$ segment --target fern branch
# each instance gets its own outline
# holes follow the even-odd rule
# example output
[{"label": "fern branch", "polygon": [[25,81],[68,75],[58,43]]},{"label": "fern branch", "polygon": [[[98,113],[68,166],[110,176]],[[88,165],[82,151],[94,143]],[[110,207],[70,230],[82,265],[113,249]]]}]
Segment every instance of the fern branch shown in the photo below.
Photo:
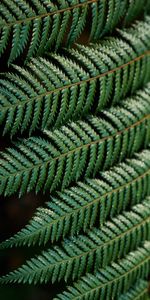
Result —
[{"label": "fern branch", "polygon": [[8,63],[13,61],[17,58],[26,53],[26,58],[28,59],[35,55],[43,54],[47,50],[53,48],[58,49],[64,40],[67,29],[68,31],[66,44],[69,45],[73,44],[76,39],[82,34],[89,16],[89,11],[91,11],[91,28],[90,39],[96,39],[101,37],[107,33],[112,31],[124,18],[124,24],[134,20],[143,11],[144,13],[144,7],[148,2],[148,0],[144,0],[144,4],[139,0],[129,3],[125,0],[109,0],[106,5],[106,1],[98,0],[79,1],[75,0],[70,2],[69,0],[56,2],[39,0],[27,2],[24,0],[20,1],[14,0],[9,1],[2,0],[0,7],[0,57],[10,48]]},{"label": "fern branch", "polygon": [[131,156],[136,151],[140,150],[141,146],[145,146],[149,144],[150,109],[150,92],[148,89],[143,92],[139,93],[139,97],[134,99],[127,99],[122,105],[122,107],[111,108],[107,111],[102,112],[102,118],[92,117],[88,117],[86,122],[82,121],[73,122],[53,132],[44,130],[44,138],[34,137],[14,143],[15,147],[7,149],[1,153],[0,168],[0,194],[10,195],[19,190],[21,196],[24,192],[34,190],[39,191],[41,188],[43,191],[48,190],[52,191],[59,187],[64,188],[74,181],[78,181],[84,174],[84,178],[91,176],[95,176],[99,170],[105,170],[119,160],[121,161],[127,156]]},{"label": "fern branch", "polygon": [[140,248],[136,251],[132,252],[125,258],[111,265],[104,269],[102,269],[94,275],[90,274],[87,275],[81,279],[76,283],[73,284],[73,286],[68,288],[67,291],[57,296],[53,299],[62,300],[66,300],[73,299],[71,300],[84,299],[89,299],[89,297],[96,300],[101,299],[107,299],[109,294],[111,297],[118,298],[121,294],[126,292],[138,279],[146,279],[148,275],[149,271],[150,263],[150,243],[146,242],[143,248]]},{"label": "fern branch", "polygon": [[[150,243],[145,241],[144,247],[140,248],[136,251],[130,252],[126,258],[118,261],[103,269],[94,274],[96,275],[88,274],[87,273],[86,277],[82,277],[78,282],[73,284],[73,287],[70,287],[68,292],[66,292],[56,298],[57,299],[67,299],[63,297],[68,296],[67,300],[68,299],[88,299],[89,294],[92,294],[93,298],[91,299],[99,299],[98,297],[94,297],[96,292],[99,296],[102,291],[104,292],[106,288],[112,290],[112,296],[116,289],[116,284],[118,289],[117,295],[128,290],[133,283],[140,278],[140,279],[144,279],[148,276],[150,259]],[[39,256],[37,261],[33,259],[23,266],[17,270],[8,274],[8,275],[1,277],[0,283],[8,283],[10,282],[27,283],[25,282],[37,284],[37,282],[47,282],[50,280],[51,276],[49,264],[49,257],[47,252],[44,257]],[[54,268],[54,271],[53,282],[58,274],[59,277],[58,271],[63,274],[64,269],[62,265],[61,270]],[[53,261],[55,264],[55,256],[53,256]],[[66,272],[70,273],[69,267]],[[122,284],[125,280],[126,284]],[[122,289],[123,285],[125,287]],[[82,286],[82,289],[79,288]]]},{"label": "fern branch", "polygon": [[26,245],[30,246],[38,243],[40,245],[45,244],[50,240],[53,242],[68,235],[72,236],[78,233],[82,230],[85,231],[95,225],[96,221],[99,220],[99,226],[102,226],[109,217],[114,217],[126,209],[130,209],[134,204],[138,203],[147,196],[150,195],[150,189],[148,188],[150,185],[150,150],[146,150],[135,156],[135,158],[129,160],[129,159],[108,171],[101,173],[100,179],[89,179],[82,183],[80,182],[75,186],[62,192],[57,192],[52,196],[50,196],[50,201],[47,203],[46,208],[38,208],[35,215],[28,225],[14,236],[0,244],[0,248]]},{"label": "fern branch", "polygon": [[[89,113],[97,113],[108,105],[117,103],[129,93],[133,93],[150,79],[150,44],[149,40],[150,30],[150,18],[148,18],[146,23],[138,23],[132,31],[132,35],[131,33],[127,43],[124,36],[127,32],[120,32],[120,39],[111,38],[98,45],[91,45],[91,47],[78,46],[78,50],[64,50],[62,55],[58,54],[47,55],[47,59],[44,58],[34,59],[24,68],[14,66],[14,72],[4,74],[0,80],[0,123],[3,127],[3,134],[10,133],[12,137],[16,132],[23,132],[28,129],[32,133],[36,128],[48,128],[57,127],[68,122],[68,120],[75,120],[80,117],[86,116]],[[139,25],[142,28],[137,39],[136,34]],[[133,42],[136,38],[136,46],[137,50],[134,50]]]},{"label": "fern branch", "polygon": [[120,296],[119,300],[147,300],[149,299],[148,292],[148,282],[143,280],[138,280],[140,281],[137,281],[135,285],[129,289],[129,291],[127,293]]},{"label": "fern branch", "polygon": [[43,282],[48,280],[52,280],[52,282],[63,279],[66,281],[71,278],[73,280],[80,277],[87,272],[95,272],[101,267],[106,267],[111,262],[122,257],[132,250],[136,249],[142,242],[150,237],[150,197],[146,201],[132,208],[131,212],[127,212],[119,216],[111,222],[108,222],[100,229],[93,228],[91,231],[87,231],[86,235],[81,235],[75,238],[69,239],[62,242],[60,246],[56,246],[44,252],[39,256],[30,260],[16,271],[5,277],[14,281],[20,280],[24,282],[37,283],[38,281]]}]

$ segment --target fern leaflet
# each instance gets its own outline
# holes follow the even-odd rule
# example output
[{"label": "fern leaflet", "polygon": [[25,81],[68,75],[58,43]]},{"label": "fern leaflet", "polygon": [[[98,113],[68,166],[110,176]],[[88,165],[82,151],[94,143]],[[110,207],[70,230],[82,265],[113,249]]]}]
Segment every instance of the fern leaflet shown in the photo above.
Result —
[{"label": "fern leaflet", "polygon": [[8,1],[2,0],[0,6],[0,58],[10,47],[8,64],[23,54],[26,55],[26,60],[35,55],[40,55],[52,48],[58,49],[64,40],[68,28],[69,32],[67,38],[67,45],[71,45],[80,36],[84,29],[89,15],[89,10],[91,13],[91,31],[90,38],[95,39],[99,38],[114,29],[116,25],[120,25],[120,18],[124,19],[124,23],[130,22],[144,10],[144,4],[148,4],[148,0],[143,0],[144,3],[139,0],[129,3],[125,0],[110,0],[106,1],[102,0],[74,0],[72,1],[68,0],[56,1],[36,0],[25,1],[11,0]]},{"label": "fern leaflet", "polygon": [[142,242],[150,237],[150,197],[144,203],[133,207],[131,211],[119,216],[111,222],[107,222],[101,229],[94,228],[90,231],[86,231],[86,235],[81,235],[75,238],[69,239],[62,242],[60,246],[56,246],[44,252],[40,256],[33,258],[20,268],[9,275],[6,275],[6,280],[13,281],[36,283],[40,281],[41,283],[50,280],[53,282],[63,279],[66,281],[71,278],[73,280],[81,277],[84,273],[97,271],[101,267],[106,267],[107,265],[115,260],[120,258],[132,250],[136,249]]},{"label": "fern leaflet", "polygon": [[[147,83],[150,78],[150,18],[145,22],[139,22],[128,35],[128,42],[126,37],[127,33],[124,31],[120,32],[120,39],[116,38],[110,38],[99,44],[89,46],[91,47],[80,46],[75,50],[63,50],[63,54],[47,54],[46,58],[32,59],[30,63],[24,68],[17,66],[13,66],[13,73],[6,73],[1,76],[0,83],[0,123],[3,128],[3,134],[10,133],[11,137],[18,132],[23,132],[28,129],[31,134],[36,128],[50,128],[59,126],[68,122],[68,120],[75,120],[87,115],[87,113],[98,113],[105,107],[111,104],[113,105],[117,103],[130,93],[134,93],[139,88]],[[133,44],[136,38],[136,51]],[[138,32],[139,25],[142,29]]]},{"label": "fern leaflet", "polygon": [[100,300],[109,299],[110,294],[114,299],[118,298],[123,293],[124,293],[139,279],[143,279],[147,278],[149,272],[150,262],[150,242],[145,242],[144,247],[140,248],[136,251],[130,253],[123,259],[118,261],[118,263],[112,263],[112,265],[105,268],[106,269],[101,269],[94,275],[89,273],[78,281],[71,286],[63,293],[57,296],[53,299],[62,300],[80,300],[85,299],[83,300],[93,299],[95,300],[102,299]]},{"label": "fern leaflet", "polygon": [[133,99],[127,99],[122,105],[122,107],[111,108],[101,113],[101,118],[88,116],[87,121],[81,121],[73,122],[53,132],[46,130],[44,132],[44,137],[33,137],[14,143],[14,148],[9,148],[1,153],[0,168],[0,194],[10,195],[19,190],[20,196],[27,191],[36,190],[36,192],[42,189],[43,191],[48,190],[52,191],[59,187],[62,189],[68,186],[71,182],[79,180],[84,174],[84,178],[91,176],[95,176],[99,170],[105,170],[111,166],[119,160],[121,161],[127,156],[133,155],[135,151],[140,150],[141,146],[148,145],[150,141],[149,131],[150,121],[150,99],[148,91],[138,93],[140,97]]},{"label": "fern leaflet", "polygon": [[28,225],[14,236],[0,244],[0,248],[26,245],[30,246],[38,243],[40,245],[48,243],[49,239],[52,242],[69,235],[73,236],[81,231],[85,231],[89,228],[92,228],[98,219],[100,228],[108,218],[113,217],[125,210],[130,209],[133,205],[142,201],[146,196],[150,195],[150,150],[145,150],[131,159],[126,161],[111,169],[100,174],[100,179],[88,179],[84,181],[86,183],[78,182],[76,186],[72,187],[61,192],[55,192],[55,194],[50,196],[50,201],[47,203],[46,208],[38,208],[35,215]]},{"label": "fern leaflet", "polygon": [[134,286],[130,288],[128,292],[120,296],[119,300],[147,300],[149,299],[148,292],[148,285],[147,281],[141,280],[139,280]]}]

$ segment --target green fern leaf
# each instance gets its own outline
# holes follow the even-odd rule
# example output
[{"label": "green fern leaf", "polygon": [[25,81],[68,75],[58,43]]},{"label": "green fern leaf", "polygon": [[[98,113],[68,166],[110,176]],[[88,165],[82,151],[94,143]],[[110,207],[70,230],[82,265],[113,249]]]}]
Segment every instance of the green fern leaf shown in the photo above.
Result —
[{"label": "green fern leaf", "polygon": [[[0,83],[0,123],[3,128],[3,134],[10,133],[11,137],[18,132],[23,132],[28,129],[31,134],[37,128],[57,128],[71,119],[72,121],[91,113],[98,114],[103,108],[120,102],[129,92],[133,94],[136,90],[147,83],[150,79],[150,43],[149,39],[150,31],[150,18],[147,18],[147,22],[139,22],[131,30],[118,32],[120,39],[114,38],[110,38],[101,43],[88,47],[78,45],[78,49],[64,50],[62,54],[47,54],[46,58],[32,59],[30,63],[24,68],[13,66],[13,73],[6,73],[1,76]],[[139,26],[142,30],[137,30]],[[34,50],[30,48],[31,52]],[[135,50],[134,42],[136,46]]]},{"label": "green fern leaf", "polygon": [[138,247],[142,242],[150,237],[150,197],[144,203],[133,207],[131,211],[119,216],[111,222],[107,222],[101,229],[94,228],[90,231],[86,231],[86,235],[81,235],[75,238],[69,239],[61,243],[61,246],[56,246],[44,252],[39,256],[30,260],[16,271],[5,277],[6,280],[13,281],[36,283],[40,281],[41,283],[50,280],[54,281],[64,279],[67,281],[71,278],[73,280],[79,278],[84,274],[88,272],[95,272],[101,267],[103,268],[115,260],[120,258]]},{"label": "green fern leaf", "polygon": [[146,196],[150,195],[150,168],[150,150],[145,150],[132,159],[128,160],[124,163],[120,163],[118,166],[106,171],[100,175],[100,179],[87,179],[84,184],[80,182],[75,186],[61,192],[57,192],[52,196],[50,196],[50,201],[47,203],[46,208],[38,208],[35,215],[28,225],[14,236],[0,244],[0,248],[26,245],[30,246],[38,243],[40,245],[48,243],[49,239],[53,242],[68,235],[73,236],[81,231],[85,231],[94,225],[98,219],[100,228],[109,217],[114,217],[126,209],[130,209],[133,205],[142,201]]},{"label": "green fern leaf", "polygon": [[148,282],[143,280],[139,280],[134,286],[130,288],[128,292],[120,296],[119,300],[147,300],[149,299],[148,290]]},{"label": "green fern leaf", "polygon": [[[91,21],[92,27],[90,37],[92,39],[96,39],[101,37],[105,34],[112,31],[116,25],[121,25],[120,18],[124,19],[124,23],[134,20],[142,12],[144,12],[144,7],[148,2],[148,0],[143,0],[144,3],[139,0],[129,3],[125,0],[109,0],[107,6],[104,0],[78,0],[71,1],[69,0],[64,0],[53,3],[53,1],[39,0],[32,0],[28,2],[24,0],[20,1],[16,0],[2,0],[0,6],[0,58],[3,53],[7,52],[10,46],[9,58],[8,62],[10,63],[23,54],[26,54],[26,60],[35,55],[43,54],[45,50],[48,50],[52,48],[58,49],[64,40],[67,29],[69,31],[67,39],[67,45],[72,45],[79,36],[80,36],[84,29],[89,15],[89,11],[91,11]],[[102,19],[103,21],[98,21]]]},{"label": "green fern leaf", "polygon": [[122,161],[125,157],[131,156],[143,146],[149,145],[150,139],[149,132],[150,120],[150,99],[148,91],[140,92],[138,97],[126,101],[122,103],[122,107],[111,108],[101,113],[102,118],[92,117],[88,117],[86,121],[79,121],[68,124],[68,126],[63,126],[58,130],[51,132],[47,130],[44,131],[44,137],[33,137],[14,143],[14,148],[9,148],[1,152],[0,169],[0,194],[10,195],[19,190],[21,195],[34,189],[38,191],[42,189],[43,191],[48,190],[52,191],[59,187],[65,189],[72,181],[78,181],[84,174],[84,178],[91,176],[95,176],[99,170],[104,170],[108,168],[118,160]]},{"label": "green fern leaf", "polygon": [[[118,263],[113,263],[105,268],[101,268],[93,275],[89,273],[85,277],[81,277],[81,278],[78,282],[73,284],[73,286],[69,288],[68,292],[65,292],[56,299],[89,299],[89,295],[92,295],[93,299],[107,299],[106,295],[106,291],[113,296],[118,295],[127,291],[134,282],[139,279],[144,279],[148,276],[150,260],[150,242],[147,241],[142,248],[130,253],[123,259],[116,262]],[[49,259],[49,254],[45,252],[45,254],[37,259],[33,259],[29,261],[24,265],[17,270],[6,275],[0,278],[0,283],[18,282],[19,283],[32,283],[37,284],[37,282],[46,282],[50,281],[51,277],[50,266],[52,260],[54,265],[53,270],[53,274],[52,281],[54,282],[59,275],[64,273],[64,266],[62,263],[62,269],[55,267],[55,262],[57,258],[61,253],[59,249],[57,249],[57,257],[54,252],[51,259]],[[82,267],[82,261],[79,267],[79,263],[74,265],[74,269]],[[66,272],[72,275],[69,266]],[[105,295],[106,298],[101,298],[101,293]],[[117,285],[117,291],[115,290]],[[69,256],[66,254],[67,258]]]},{"label": "green fern leaf", "polygon": [[143,279],[147,278],[149,272],[150,262],[150,243],[146,242],[143,248],[140,248],[136,251],[129,253],[127,257],[123,259],[118,261],[118,263],[112,263],[112,265],[104,269],[100,269],[95,275],[91,274],[87,275],[71,286],[63,293],[57,296],[53,299],[62,300],[76,299],[82,300],[82,299],[86,300],[91,299],[97,300],[99,299],[103,300],[105,299],[109,299],[110,296],[115,299],[119,299],[120,295],[125,292],[139,279]]}]

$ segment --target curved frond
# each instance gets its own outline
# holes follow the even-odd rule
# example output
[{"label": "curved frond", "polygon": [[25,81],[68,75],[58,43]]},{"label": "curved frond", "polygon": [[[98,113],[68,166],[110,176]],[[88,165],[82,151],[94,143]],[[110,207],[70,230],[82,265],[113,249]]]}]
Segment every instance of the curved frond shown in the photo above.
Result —
[{"label": "curved frond", "polygon": [[143,280],[140,280],[136,282],[136,284],[131,287],[128,292],[120,296],[119,300],[147,300],[149,299],[148,286],[148,282]]},{"label": "curved frond", "polygon": [[[138,23],[128,35],[128,40],[126,43],[126,37],[127,33],[124,31],[120,32],[120,39],[116,38],[110,38],[99,44],[88,46],[78,46],[78,49],[64,50],[62,54],[50,54],[45,58],[32,59],[30,63],[24,68],[14,66],[14,73],[6,73],[1,76],[0,83],[0,123],[3,129],[3,134],[10,133],[11,137],[18,132],[23,132],[28,129],[31,134],[36,128],[57,128],[61,125],[67,123],[70,119],[73,121],[90,113],[97,114],[105,107],[119,103],[126,95],[133,93],[139,88],[147,83],[150,79],[150,17],[146,22]],[[136,40],[136,50],[133,44],[132,40]],[[138,31],[139,26],[144,30]],[[138,37],[136,36],[136,32],[138,32]]]},{"label": "curved frond", "polygon": [[52,191],[59,187],[63,189],[68,186],[71,182],[80,180],[83,176],[86,178],[95,176],[99,170],[105,170],[112,166],[116,162],[121,161],[126,157],[131,156],[143,146],[149,145],[150,139],[149,132],[150,120],[150,97],[147,91],[139,93],[139,97],[134,99],[127,99],[122,105],[122,107],[111,108],[106,111],[102,111],[101,118],[89,116],[86,121],[81,121],[73,122],[52,132],[45,130],[43,138],[37,137],[33,137],[14,143],[14,148],[9,148],[1,152],[0,169],[0,194],[10,195],[19,190],[20,196],[27,191],[36,190],[36,192],[42,189],[43,191],[48,190]]},{"label": "curved frond", "polygon": [[88,274],[77,282],[68,288],[65,292],[61,294],[56,296],[55,300],[82,300],[82,299],[86,300],[90,299],[99,300],[109,299],[110,294],[112,298],[117,299],[121,294],[126,292],[138,279],[143,279],[147,278],[149,272],[150,264],[150,242],[146,242],[143,248],[140,248],[136,251],[130,253],[124,259],[120,260],[116,263],[112,263],[112,265],[105,268],[106,269],[101,269],[95,274]]},{"label": "curved frond", "polygon": [[41,245],[49,242],[49,240],[52,242],[69,235],[73,236],[81,231],[85,231],[95,225],[95,224],[98,219],[100,228],[105,223],[107,219],[115,216],[127,209],[129,210],[133,205],[142,201],[146,196],[150,195],[150,150],[145,150],[131,159],[126,160],[125,163],[121,163],[117,166],[101,174],[99,179],[87,179],[84,184],[80,182],[75,186],[61,192],[57,192],[52,196],[50,196],[50,201],[47,203],[46,208],[38,208],[35,215],[28,225],[14,236],[0,244],[0,248],[27,245],[29,246],[37,244]]},{"label": "curved frond", "polygon": [[[135,19],[142,12],[144,12],[144,7],[148,2],[148,0],[138,0],[129,2],[128,4],[126,0],[110,0],[106,1],[102,0],[67,0],[57,1],[35,0],[26,1],[10,0],[8,1],[2,0],[0,4],[0,57],[10,49],[9,54],[9,63],[24,54],[27,59],[35,55],[39,55],[52,48],[57,50],[65,39],[67,45],[72,45],[82,33],[89,17],[89,12],[91,12],[91,31],[90,38],[95,39],[99,38],[111,31],[124,20],[125,24]],[[68,30],[67,37],[65,36]]]},{"label": "curved frond", "polygon": [[87,231],[86,235],[79,235],[78,237],[66,240],[59,246],[55,246],[48,250],[43,252],[40,256],[33,258],[17,270],[5,276],[2,280],[6,280],[6,282],[12,281],[17,282],[28,282],[33,283],[50,281],[54,282],[57,280],[65,279],[67,282],[69,278],[73,280],[79,278],[87,272],[96,272],[101,267],[106,267],[107,265],[115,260],[120,258],[138,247],[142,242],[150,237],[150,197],[148,200],[134,207],[131,212],[127,212],[119,216],[111,222],[107,222],[101,229],[94,228],[90,231]]}]

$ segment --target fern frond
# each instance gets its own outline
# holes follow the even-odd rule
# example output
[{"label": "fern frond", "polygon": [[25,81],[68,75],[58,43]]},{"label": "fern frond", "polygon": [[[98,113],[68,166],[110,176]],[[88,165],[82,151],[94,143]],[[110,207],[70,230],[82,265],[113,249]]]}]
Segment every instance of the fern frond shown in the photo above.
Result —
[{"label": "fern frond", "polygon": [[130,253],[123,259],[118,261],[118,263],[112,263],[112,265],[107,267],[104,269],[100,269],[95,275],[91,274],[88,274],[77,282],[73,284],[73,286],[68,287],[67,291],[61,294],[56,296],[55,300],[83,300],[81,299],[87,300],[92,299],[97,300],[102,299],[100,300],[109,299],[110,296],[115,299],[118,299],[121,294],[126,292],[138,279],[146,279],[148,275],[150,266],[150,242],[146,242],[143,248],[140,248],[136,251]]},{"label": "fern frond", "polygon": [[108,218],[113,217],[125,210],[142,201],[146,196],[150,195],[150,150],[145,150],[131,159],[126,160],[125,163],[121,163],[117,166],[101,174],[100,179],[87,179],[84,184],[80,182],[75,186],[61,192],[57,192],[52,196],[50,196],[50,201],[47,203],[46,208],[38,208],[35,215],[28,225],[14,236],[0,244],[0,248],[26,245],[30,246],[38,243],[40,245],[48,243],[49,239],[52,242],[69,235],[73,236],[82,230],[85,231],[95,225],[95,224],[98,219],[100,228],[105,223]]},{"label": "fern frond", "polygon": [[105,267],[110,263],[120,258],[138,247],[145,240],[150,239],[150,197],[148,200],[134,207],[131,211],[119,216],[111,222],[107,222],[101,229],[94,228],[90,231],[86,231],[86,235],[79,235],[78,237],[66,240],[59,246],[55,246],[47,251],[41,252],[43,254],[26,262],[26,264],[10,274],[6,275],[6,281],[32,282],[37,283],[38,281],[43,282],[50,280],[54,282],[57,280],[65,279],[67,282],[69,278],[73,280],[79,278],[87,272],[96,272],[101,267]]},{"label": "fern frond", "polygon": [[149,299],[148,290],[148,282],[143,280],[139,280],[139,282],[138,280],[134,286],[130,288],[128,292],[120,296],[119,300],[147,300]]},{"label": "fern frond", "polygon": [[24,0],[20,1],[14,0],[8,1],[2,0],[0,6],[0,57],[10,48],[8,62],[10,63],[23,54],[26,54],[26,60],[35,55],[43,54],[47,50],[53,48],[58,49],[64,40],[67,31],[68,29],[67,45],[72,45],[79,36],[80,36],[84,29],[89,15],[89,11],[91,11],[91,31],[90,38],[95,39],[99,38],[111,31],[124,19],[125,23],[134,20],[143,11],[144,13],[144,7],[148,2],[148,0],[143,0],[144,3],[139,0],[127,3],[127,0],[108,0],[107,3],[103,0],[73,0],[75,1],[65,0],[56,2],[43,0],[31,0],[28,2]]},{"label": "fern frond", "polygon": [[[146,279],[148,275],[149,271],[150,263],[150,242],[145,242],[144,246],[133,252],[131,252],[123,259],[117,261],[117,263],[113,263],[105,268],[100,269],[93,275],[89,273],[84,277],[83,277],[76,283],[65,292],[63,294],[59,295],[54,299],[89,299],[89,295],[92,295],[91,299],[107,299],[106,294],[107,292],[113,296],[123,293],[129,289],[131,285],[139,279]],[[49,264],[49,260],[48,253],[45,253],[45,256],[39,258],[38,262],[34,259],[33,259],[21,268],[4,276],[0,278],[0,283],[6,283],[13,282],[35,284],[50,281],[51,276]],[[53,282],[58,275],[58,269],[61,275],[64,271],[63,264],[61,270],[54,267],[53,274]],[[68,267],[66,272],[70,273],[70,269]],[[53,258],[53,262],[55,265],[55,255]],[[105,297],[99,297],[103,295],[103,293]]]},{"label": "fern frond", "polygon": [[100,118],[88,116],[87,121],[79,121],[68,124],[68,126],[63,126],[58,130],[51,132],[47,130],[44,131],[44,137],[33,137],[14,143],[14,148],[9,148],[1,152],[0,169],[0,194],[10,195],[19,190],[20,195],[35,189],[37,193],[40,189],[52,191],[59,187],[65,189],[72,181],[78,181],[83,175],[85,179],[90,176],[95,176],[99,170],[105,170],[118,161],[122,161],[126,157],[130,156],[141,148],[149,144],[150,140],[149,132],[150,120],[150,99],[148,91],[139,93],[139,97],[135,99],[127,99],[122,105],[122,107],[111,108],[107,111],[103,111]]},{"label": "fern frond", "polygon": [[[130,93],[134,93],[137,89],[146,84],[150,79],[150,18],[148,18],[146,23],[138,23],[133,29],[127,43],[122,31],[122,38],[120,33],[120,39],[111,38],[99,44],[93,45],[89,47],[80,46],[75,50],[64,50],[62,54],[49,54],[46,58],[32,59],[30,63],[24,68],[14,66],[14,73],[6,73],[1,76],[0,83],[0,123],[3,128],[3,134],[10,133],[11,137],[18,132],[23,132],[28,129],[32,133],[36,128],[50,128],[59,126],[68,122],[68,120],[75,120],[87,115],[87,113],[99,113],[104,107],[118,103],[126,96]],[[132,42],[139,26],[144,29],[138,32],[138,39],[136,36],[136,51],[133,47]]]}]

